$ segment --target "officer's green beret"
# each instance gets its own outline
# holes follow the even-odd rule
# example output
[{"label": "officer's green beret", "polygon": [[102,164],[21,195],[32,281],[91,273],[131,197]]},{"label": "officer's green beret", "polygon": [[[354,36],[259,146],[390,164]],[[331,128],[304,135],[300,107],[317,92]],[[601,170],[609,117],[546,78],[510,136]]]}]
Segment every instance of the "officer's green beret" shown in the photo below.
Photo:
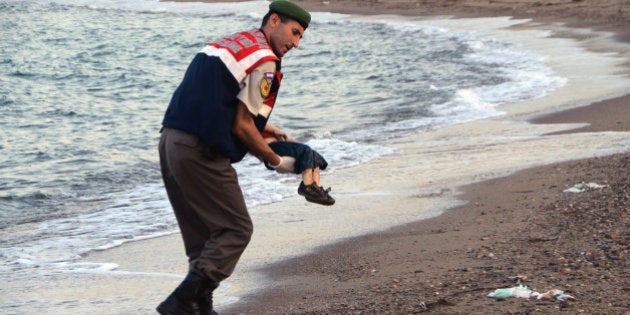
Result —
[{"label": "officer's green beret", "polygon": [[275,0],[270,3],[269,7],[269,11],[284,15],[295,20],[302,25],[303,28],[306,29],[311,21],[311,17],[310,13],[296,4],[287,0]]}]

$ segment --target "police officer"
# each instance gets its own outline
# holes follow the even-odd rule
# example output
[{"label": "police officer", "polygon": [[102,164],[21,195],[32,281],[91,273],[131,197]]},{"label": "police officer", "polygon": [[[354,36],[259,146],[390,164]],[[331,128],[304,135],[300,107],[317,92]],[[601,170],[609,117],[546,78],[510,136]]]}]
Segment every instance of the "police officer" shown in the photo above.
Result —
[{"label": "police officer", "polygon": [[189,264],[189,272],[181,284],[156,309],[161,314],[215,314],[212,305],[212,292],[220,282],[231,275],[240,257],[250,240],[253,228],[238,181],[237,175],[231,164],[239,162],[248,151],[282,173],[293,172],[294,158],[277,156],[262,138],[261,133],[266,130],[267,122],[273,108],[282,77],[281,58],[291,49],[298,46],[301,38],[311,19],[310,13],[288,0],[275,0],[269,6],[269,11],[263,18],[261,28],[236,33],[210,43],[197,53],[188,68],[181,83],[174,93],[165,114],[159,148],[161,170],[166,190],[180,228]]}]

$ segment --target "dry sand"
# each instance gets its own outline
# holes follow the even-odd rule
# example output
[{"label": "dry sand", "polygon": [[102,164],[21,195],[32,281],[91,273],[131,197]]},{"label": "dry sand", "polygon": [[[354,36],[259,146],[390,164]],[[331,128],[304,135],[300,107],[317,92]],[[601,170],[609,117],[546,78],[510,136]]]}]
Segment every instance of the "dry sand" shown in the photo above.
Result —
[{"label": "dry sand", "polygon": [[[439,217],[410,224],[327,247],[314,254],[284,262],[266,269],[273,280],[273,289],[241,301],[225,314],[409,314],[425,312],[436,314],[553,314],[557,313],[626,314],[630,311],[630,279],[628,275],[630,260],[629,178],[630,154],[626,153],[606,157],[567,162],[529,169],[504,178],[490,180],[465,187],[463,197],[469,204],[448,211]],[[496,300],[485,296],[495,289],[515,286],[519,279],[532,289],[541,293],[551,289],[562,289],[578,299],[569,301],[512,299]],[[596,182],[608,187],[576,194],[562,192],[581,181]],[[603,118],[598,108],[607,107],[606,102],[566,113],[572,117],[577,111],[588,115],[577,121],[588,121],[588,117]]]}]

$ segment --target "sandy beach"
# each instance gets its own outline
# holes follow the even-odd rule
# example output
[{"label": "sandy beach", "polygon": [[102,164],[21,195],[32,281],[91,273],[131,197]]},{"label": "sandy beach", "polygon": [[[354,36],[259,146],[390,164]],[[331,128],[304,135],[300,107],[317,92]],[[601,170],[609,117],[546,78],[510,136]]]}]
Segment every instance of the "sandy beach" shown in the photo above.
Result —
[{"label": "sandy beach", "polygon": [[[487,31],[499,39],[526,40],[529,49],[547,55],[550,66],[570,83],[544,97],[501,107],[503,115],[395,139],[388,143],[397,153],[362,165],[325,174],[325,184],[331,186],[338,203],[331,208],[310,204],[297,196],[258,207],[252,215],[256,231],[234,274],[216,291],[218,314],[554,314],[630,314],[630,97],[630,1],[547,0],[423,0],[295,0],[309,10],[367,15],[352,18],[399,19],[399,15],[416,23],[447,23],[456,19],[458,27],[488,23]],[[187,262],[179,233],[143,240],[87,254],[77,261],[86,265],[85,272],[46,274],[23,283],[4,283],[2,300],[31,307],[25,314],[155,314],[155,307],[175,288],[187,271]],[[568,300],[511,298],[495,299],[486,296],[495,289],[511,287],[520,283],[540,293],[556,288],[574,297]],[[577,193],[564,192],[582,182],[600,185]],[[272,222],[273,213],[290,213],[286,221]],[[111,264],[110,270],[95,270],[90,266]]]},{"label": "sandy beach", "polygon": [[[270,277],[269,289],[242,300],[224,314],[412,314],[424,312],[439,314],[550,314],[558,313],[630,314],[630,251],[629,180],[630,154],[626,153],[559,163],[527,169],[508,176],[465,186],[461,197],[467,204],[447,211],[438,217],[405,225],[322,248],[315,253],[270,266],[264,270]],[[574,27],[612,31],[618,40],[627,42],[630,28],[630,1],[602,1],[594,4],[583,1],[342,1],[299,1],[310,10],[363,14],[450,15],[460,17],[511,16],[546,23],[560,23]],[[630,132],[630,96],[626,95],[581,107],[530,119],[533,124],[588,123],[584,126],[548,134]],[[516,286],[517,282],[541,293],[551,289],[561,289],[577,298],[561,302],[551,299],[493,299],[485,296],[496,289]],[[596,182],[606,187],[575,194],[562,192],[579,182]],[[382,207],[397,207],[395,203],[384,203]],[[624,72],[628,75],[628,58]]]}]

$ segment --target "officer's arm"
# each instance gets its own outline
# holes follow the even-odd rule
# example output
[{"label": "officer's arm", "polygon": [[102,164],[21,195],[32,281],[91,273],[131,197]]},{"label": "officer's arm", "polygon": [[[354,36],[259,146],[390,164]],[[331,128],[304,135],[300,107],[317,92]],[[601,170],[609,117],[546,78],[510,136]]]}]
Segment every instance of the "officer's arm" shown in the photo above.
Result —
[{"label": "officer's arm", "polygon": [[281,161],[281,157],[274,153],[269,146],[264,140],[254,123],[252,114],[250,113],[245,104],[239,101],[237,107],[235,119],[232,126],[232,133],[242,142],[243,142],[248,149],[252,154],[261,158],[272,165],[279,165]]}]

